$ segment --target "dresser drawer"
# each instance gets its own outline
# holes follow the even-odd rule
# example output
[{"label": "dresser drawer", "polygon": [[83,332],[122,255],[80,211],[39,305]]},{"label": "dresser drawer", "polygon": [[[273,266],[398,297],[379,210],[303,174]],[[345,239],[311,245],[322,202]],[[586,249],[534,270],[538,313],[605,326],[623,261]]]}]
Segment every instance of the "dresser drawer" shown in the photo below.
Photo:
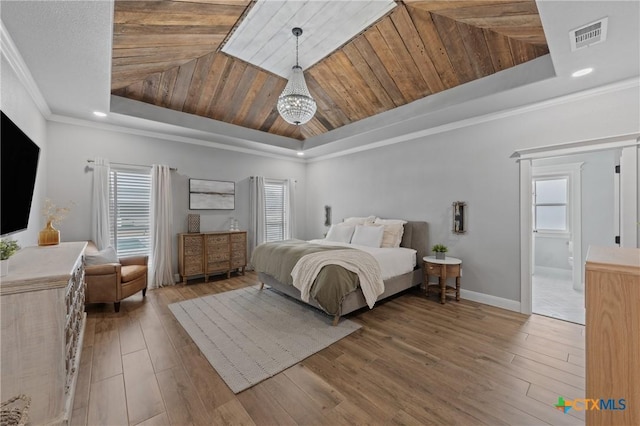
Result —
[{"label": "dresser drawer", "polygon": [[206,235],[206,243],[208,247],[212,245],[228,245],[229,241],[229,236],[228,234],[224,234],[222,235]]},{"label": "dresser drawer", "polygon": [[202,238],[199,236],[184,236],[184,251],[185,255],[202,255],[203,251]]},{"label": "dresser drawer", "polygon": [[232,259],[231,262],[231,269],[240,268],[246,266],[246,261],[243,259]]},{"label": "dresser drawer", "polygon": [[231,241],[234,242],[246,242],[246,233],[242,232],[244,233],[232,233],[231,236]]},{"label": "dresser drawer", "polygon": [[232,242],[231,245],[231,251],[235,252],[236,251],[245,251],[246,249],[246,244],[243,242]]},{"label": "dresser drawer", "polygon": [[220,251],[216,250],[218,251],[211,251],[213,252],[208,251],[207,256],[207,261],[210,262],[229,260],[230,254],[228,250]]},{"label": "dresser drawer", "polygon": [[207,272],[213,272],[228,271],[230,268],[230,263],[227,259],[226,261],[210,262],[208,262],[207,267]]},{"label": "dresser drawer", "polygon": [[204,273],[203,266],[203,260],[201,255],[184,255],[184,275],[191,275],[200,274]]}]

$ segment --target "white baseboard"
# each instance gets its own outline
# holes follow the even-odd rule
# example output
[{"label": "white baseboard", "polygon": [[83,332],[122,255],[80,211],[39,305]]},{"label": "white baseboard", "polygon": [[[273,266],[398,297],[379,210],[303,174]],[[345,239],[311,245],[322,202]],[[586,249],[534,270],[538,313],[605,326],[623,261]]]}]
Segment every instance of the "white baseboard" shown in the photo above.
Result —
[{"label": "white baseboard", "polygon": [[180,274],[174,274],[174,279],[175,283],[180,283],[181,281]]},{"label": "white baseboard", "polygon": [[461,298],[509,310],[517,312],[520,312],[520,302],[495,296],[485,294],[463,289],[461,289],[460,292]]}]

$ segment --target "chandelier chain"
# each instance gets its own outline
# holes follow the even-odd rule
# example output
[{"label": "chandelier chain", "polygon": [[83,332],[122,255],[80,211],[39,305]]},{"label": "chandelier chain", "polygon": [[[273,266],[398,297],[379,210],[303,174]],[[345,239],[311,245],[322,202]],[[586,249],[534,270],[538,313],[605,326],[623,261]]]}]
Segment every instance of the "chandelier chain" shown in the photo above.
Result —
[{"label": "chandelier chain", "polygon": [[296,66],[299,66],[298,53],[298,47],[299,35],[296,35]]}]

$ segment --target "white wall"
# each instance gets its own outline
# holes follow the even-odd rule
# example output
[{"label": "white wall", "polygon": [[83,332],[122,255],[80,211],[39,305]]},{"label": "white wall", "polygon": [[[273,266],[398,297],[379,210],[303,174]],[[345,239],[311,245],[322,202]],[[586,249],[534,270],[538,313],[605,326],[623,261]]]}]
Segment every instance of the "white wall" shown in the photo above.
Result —
[{"label": "white wall", "polygon": [[[323,233],[323,205],[332,205],[334,222],[346,216],[374,214],[381,217],[428,221],[430,225],[429,245],[443,243],[449,246],[451,256],[462,258],[464,273],[461,285],[464,289],[514,301],[520,301],[519,192],[519,174],[517,161],[508,157],[517,149],[585,140],[638,131],[640,118],[637,88],[602,94],[471,126],[410,141],[309,164],[306,181],[312,183],[307,190],[308,209],[308,237],[317,237]],[[453,201],[466,201],[468,213],[467,234],[454,236],[451,231],[451,205]]]},{"label": "white wall", "polygon": [[[304,234],[305,226],[304,210],[306,203],[304,188],[305,184],[305,163],[248,154],[124,133],[56,122],[48,122],[49,157],[47,193],[54,202],[62,204],[72,201],[77,203],[68,217],[59,227],[62,241],[90,240],[91,199],[93,172],[87,163],[87,159],[98,157],[106,158],[113,162],[131,163],[144,165],[165,164],[178,169],[172,176],[174,219],[173,230],[175,234],[187,231],[187,213],[201,214],[201,231],[228,230],[231,216],[238,220],[241,229],[247,229],[249,222],[249,176],[256,175],[280,179],[297,178],[296,208],[300,213],[297,218],[298,235]],[[188,178],[193,178],[232,181],[236,182],[235,210],[207,210],[189,211],[188,206]],[[177,237],[173,243],[174,269],[177,273]]]},{"label": "white wall", "polygon": [[569,253],[568,246],[569,240],[569,236],[559,236],[541,235],[537,233],[534,236],[534,274],[539,272],[538,267],[563,269],[569,271],[572,269],[568,261]]},{"label": "white wall", "polygon": [[0,85],[0,109],[35,143],[41,148],[38,165],[38,169],[28,226],[26,230],[6,236],[17,240],[21,247],[37,245],[38,233],[44,225],[41,212],[46,192],[46,182],[48,146],[46,136],[46,121],[40,111],[6,59],[2,54]]}]

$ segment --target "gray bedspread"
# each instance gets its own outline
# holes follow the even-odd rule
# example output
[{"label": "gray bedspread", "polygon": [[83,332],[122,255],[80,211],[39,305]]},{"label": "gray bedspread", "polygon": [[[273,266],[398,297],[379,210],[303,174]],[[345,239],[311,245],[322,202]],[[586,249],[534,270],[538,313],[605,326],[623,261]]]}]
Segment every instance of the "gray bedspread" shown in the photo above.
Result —
[{"label": "gray bedspread", "polygon": [[[314,244],[299,240],[288,240],[277,242],[265,243],[256,247],[252,255],[251,263],[257,272],[263,272],[273,277],[283,284],[293,285],[291,272],[298,260],[307,254],[332,250],[345,250],[345,247]],[[344,298],[359,287],[359,278],[356,274],[337,265],[326,265],[319,273],[310,290],[310,296],[328,313],[332,315],[340,314],[340,306]]]}]

